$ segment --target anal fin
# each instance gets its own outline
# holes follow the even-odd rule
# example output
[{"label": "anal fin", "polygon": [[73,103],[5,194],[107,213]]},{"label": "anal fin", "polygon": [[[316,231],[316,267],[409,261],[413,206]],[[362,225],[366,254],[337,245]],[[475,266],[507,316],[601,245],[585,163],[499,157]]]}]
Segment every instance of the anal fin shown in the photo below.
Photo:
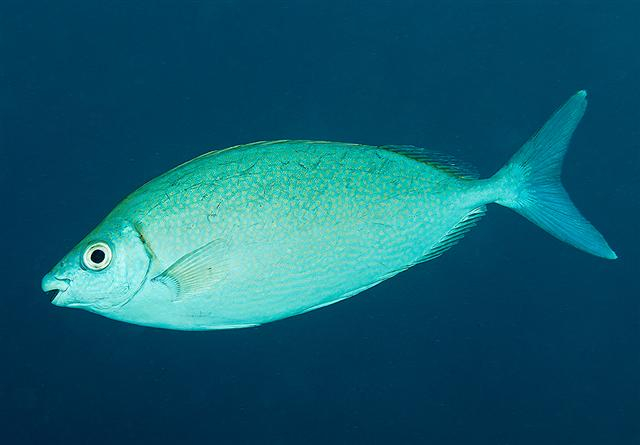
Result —
[{"label": "anal fin", "polygon": [[417,263],[431,260],[440,256],[456,244],[464,237],[467,232],[473,228],[486,212],[485,206],[481,206],[474,209],[467,214],[439,240],[420,258],[416,261]]}]

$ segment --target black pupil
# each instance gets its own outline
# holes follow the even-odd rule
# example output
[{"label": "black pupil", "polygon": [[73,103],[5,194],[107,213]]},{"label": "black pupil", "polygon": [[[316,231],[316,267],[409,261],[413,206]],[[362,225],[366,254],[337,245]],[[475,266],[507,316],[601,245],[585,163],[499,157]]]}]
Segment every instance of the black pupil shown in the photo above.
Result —
[{"label": "black pupil", "polygon": [[101,249],[96,249],[91,253],[90,257],[91,261],[96,264],[99,264],[103,262],[106,256],[104,251]]}]

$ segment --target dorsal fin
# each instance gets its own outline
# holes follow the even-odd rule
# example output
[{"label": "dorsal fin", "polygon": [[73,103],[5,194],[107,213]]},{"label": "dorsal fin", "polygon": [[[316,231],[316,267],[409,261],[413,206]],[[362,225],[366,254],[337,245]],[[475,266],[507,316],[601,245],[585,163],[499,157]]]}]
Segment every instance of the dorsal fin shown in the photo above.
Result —
[{"label": "dorsal fin", "polygon": [[475,226],[485,213],[486,209],[484,205],[473,210],[467,214],[436,243],[416,262],[423,262],[431,260],[438,257],[456,244],[469,230]]},{"label": "dorsal fin", "polygon": [[409,145],[386,145],[379,148],[391,151],[408,157],[430,165],[451,174],[462,178],[471,179],[477,179],[479,175],[476,169],[471,165],[462,161],[457,160],[455,157],[435,151]]}]

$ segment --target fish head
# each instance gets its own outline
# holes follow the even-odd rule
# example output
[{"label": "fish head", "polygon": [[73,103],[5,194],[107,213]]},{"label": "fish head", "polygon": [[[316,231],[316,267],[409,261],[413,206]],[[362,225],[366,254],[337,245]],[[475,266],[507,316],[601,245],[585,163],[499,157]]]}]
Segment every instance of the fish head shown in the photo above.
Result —
[{"label": "fish head", "polygon": [[64,307],[80,308],[105,315],[119,309],[131,300],[144,284],[151,263],[151,259],[142,237],[133,225],[125,221],[111,221],[107,218],[68,253],[42,280],[42,289],[49,294],[54,305]]}]

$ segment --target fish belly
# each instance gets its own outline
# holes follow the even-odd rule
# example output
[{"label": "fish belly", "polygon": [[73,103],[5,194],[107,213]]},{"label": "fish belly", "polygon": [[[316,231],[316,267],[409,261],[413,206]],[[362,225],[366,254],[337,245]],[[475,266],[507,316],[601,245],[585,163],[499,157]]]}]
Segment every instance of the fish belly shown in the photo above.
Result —
[{"label": "fish belly", "polygon": [[134,214],[155,257],[153,269],[160,273],[184,255],[215,239],[224,240],[228,246],[225,279],[213,284],[207,294],[176,301],[161,284],[150,280],[128,306],[127,321],[185,329],[229,328],[260,324],[298,314],[342,300],[378,283],[415,264],[468,212],[460,179],[431,166],[381,148],[346,144],[290,141],[251,145],[203,156],[174,170],[143,187],[124,204]]}]

